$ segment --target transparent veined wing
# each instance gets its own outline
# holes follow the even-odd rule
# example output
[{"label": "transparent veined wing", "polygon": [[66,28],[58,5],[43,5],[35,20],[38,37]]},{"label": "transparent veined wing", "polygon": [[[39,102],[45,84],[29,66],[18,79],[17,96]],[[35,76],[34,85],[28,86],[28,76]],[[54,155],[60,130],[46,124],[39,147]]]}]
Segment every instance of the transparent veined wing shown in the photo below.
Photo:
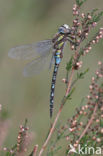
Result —
[{"label": "transparent veined wing", "polygon": [[23,75],[26,77],[32,76],[40,73],[41,70],[42,72],[43,68],[44,70],[46,66],[47,68],[50,63],[50,59],[47,57],[50,55],[45,55],[47,56],[42,56],[34,60],[31,61],[33,62],[30,62],[27,64],[26,65],[24,68]]},{"label": "transparent veined wing", "polygon": [[54,55],[52,52],[52,56],[49,64],[49,68],[50,70],[52,66],[55,62]]},{"label": "transparent veined wing", "polygon": [[20,59],[24,60],[36,58],[42,56],[44,56],[49,53],[51,48],[52,48],[52,40],[43,40],[45,41],[41,41],[36,43],[25,45],[18,46],[10,49],[9,53],[8,51],[8,56],[11,58],[20,60]]}]

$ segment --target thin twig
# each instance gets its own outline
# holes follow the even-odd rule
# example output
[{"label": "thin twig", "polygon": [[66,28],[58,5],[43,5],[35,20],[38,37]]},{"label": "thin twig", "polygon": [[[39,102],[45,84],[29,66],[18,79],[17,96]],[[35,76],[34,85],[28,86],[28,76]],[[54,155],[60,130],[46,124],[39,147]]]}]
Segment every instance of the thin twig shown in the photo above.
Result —
[{"label": "thin twig", "polygon": [[74,68],[72,68],[71,75],[71,77],[70,77],[67,87],[68,85],[65,96],[67,97],[70,91],[71,87],[71,85],[74,73]]},{"label": "thin twig", "polygon": [[35,145],[32,152],[29,156],[37,156],[38,145]]},{"label": "thin twig", "polygon": [[37,156],[38,145],[35,145],[33,151],[33,156]]},{"label": "thin twig", "polygon": [[54,132],[55,126],[57,122],[63,107],[63,104],[61,104],[61,105],[55,119],[51,128],[48,136],[40,151],[39,154],[39,156],[41,156],[46,147],[46,145],[47,145],[49,140],[50,140],[51,137],[53,132]]}]

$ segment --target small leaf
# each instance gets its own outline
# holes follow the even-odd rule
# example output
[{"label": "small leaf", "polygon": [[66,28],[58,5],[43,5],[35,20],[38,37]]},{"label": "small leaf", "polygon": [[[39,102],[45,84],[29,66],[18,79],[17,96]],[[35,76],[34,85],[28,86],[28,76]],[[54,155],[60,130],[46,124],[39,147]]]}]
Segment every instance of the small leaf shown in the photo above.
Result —
[{"label": "small leaf", "polygon": [[17,148],[17,144],[15,144],[12,148],[12,150],[15,150]]},{"label": "small leaf", "polygon": [[1,112],[0,116],[2,120],[4,120],[8,118],[9,114],[10,113],[6,110],[4,108]]},{"label": "small leaf", "polygon": [[29,156],[33,156],[34,152],[33,150]]},{"label": "small leaf", "polygon": [[97,10],[98,12],[98,9],[93,9],[91,13],[91,15],[92,17]]},{"label": "small leaf", "polygon": [[27,126],[28,121],[26,117],[24,125],[25,129]]},{"label": "small leaf", "polygon": [[102,82],[101,87],[103,87],[103,83]]},{"label": "small leaf", "polygon": [[6,156],[15,156],[15,154],[13,153],[11,154],[8,150],[6,153]]},{"label": "small leaf", "polygon": [[71,96],[75,90],[75,88],[72,88],[72,89],[67,97],[67,99],[72,99],[70,98]]},{"label": "small leaf", "polygon": [[96,14],[93,18],[93,22],[98,22],[100,19],[102,15],[103,17],[103,11],[100,12],[100,14],[99,12],[97,16]]},{"label": "small leaf", "polygon": [[87,68],[84,72],[78,73],[77,74],[77,79],[83,79],[85,74],[89,71],[89,68]]},{"label": "small leaf", "polygon": [[7,151],[6,156],[11,156],[10,152],[8,152]]},{"label": "small leaf", "polygon": [[103,15],[103,11],[99,12],[98,14],[94,14],[97,10],[98,9],[94,9],[91,13],[92,19],[87,23],[89,24],[93,24],[91,23],[96,22],[100,21],[100,20]]},{"label": "small leaf", "polygon": [[100,126],[103,127],[103,120],[101,118],[100,122]]},{"label": "small leaf", "polygon": [[69,71],[70,71],[71,67],[72,69],[72,64],[73,56],[71,56],[71,57],[68,63],[67,62],[66,70]]},{"label": "small leaf", "polygon": [[79,7],[86,1],[88,0],[76,0],[76,3]]}]

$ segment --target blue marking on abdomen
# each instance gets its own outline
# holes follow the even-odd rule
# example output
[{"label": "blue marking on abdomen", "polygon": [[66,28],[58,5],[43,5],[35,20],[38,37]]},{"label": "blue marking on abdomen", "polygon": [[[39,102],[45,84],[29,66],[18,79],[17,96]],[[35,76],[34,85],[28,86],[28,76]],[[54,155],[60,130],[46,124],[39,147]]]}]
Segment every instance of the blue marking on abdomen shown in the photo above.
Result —
[{"label": "blue marking on abdomen", "polygon": [[61,58],[60,57],[56,57],[56,64],[60,64],[61,60]]},{"label": "blue marking on abdomen", "polygon": [[55,85],[56,81],[56,77],[58,70],[58,68],[62,58],[61,57],[62,49],[54,49],[56,50],[55,53],[54,57],[55,59],[55,64],[52,78],[51,90],[50,97],[50,117],[52,117],[53,109],[54,97]]}]

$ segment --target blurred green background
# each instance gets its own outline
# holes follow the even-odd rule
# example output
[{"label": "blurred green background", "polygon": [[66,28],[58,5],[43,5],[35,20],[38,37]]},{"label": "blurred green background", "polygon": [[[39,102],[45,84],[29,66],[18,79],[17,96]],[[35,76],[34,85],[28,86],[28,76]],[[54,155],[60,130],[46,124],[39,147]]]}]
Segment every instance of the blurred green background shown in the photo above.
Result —
[{"label": "blurred green background", "polygon": [[[8,135],[3,146],[10,147],[16,142],[16,138],[18,134],[19,126],[20,124],[24,123],[25,118],[28,118],[28,123],[30,130],[35,131],[35,137],[30,149],[32,149],[35,144],[39,144],[39,148],[40,148],[46,136],[48,129],[50,125],[49,112],[49,103],[50,85],[51,81],[52,71],[46,70],[35,76],[36,77],[28,78],[23,77],[22,73],[25,62],[13,60],[8,57],[8,53],[9,49],[17,45],[33,43],[38,41],[47,39],[52,38],[55,33],[56,33],[59,26],[65,23],[69,24],[71,27],[73,18],[72,13],[72,7],[75,1],[67,0],[5,0],[0,0],[0,102],[4,108],[8,110],[9,114],[9,118],[11,122],[11,125],[8,131]],[[91,52],[86,56],[82,58],[83,64],[82,70],[86,69],[90,66],[90,70],[87,74],[84,79],[78,82],[77,85],[76,90],[72,97],[72,101],[66,104],[61,114],[60,121],[63,123],[72,115],[76,107],[80,105],[80,100],[88,94],[88,88],[90,81],[91,76],[93,76],[99,60],[103,61],[103,39],[98,44],[94,46]],[[61,81],[65,76],[66,70],[65,72],[66,61],[70,58],[71,52],[67,47],[65,50],[64,57],[60,67],[57,80],[55,96],[55,101],[54,118],[59,107],[62,96],[63,97],[65,89],[65,85]],[[82,12],[89,11],[95,8],[102,10],[103,8],[103,0],[88,0],[82,7]],[[58,155],[64,156],[65,146]],[[102,26],[103,19],[97,27]]]}]

